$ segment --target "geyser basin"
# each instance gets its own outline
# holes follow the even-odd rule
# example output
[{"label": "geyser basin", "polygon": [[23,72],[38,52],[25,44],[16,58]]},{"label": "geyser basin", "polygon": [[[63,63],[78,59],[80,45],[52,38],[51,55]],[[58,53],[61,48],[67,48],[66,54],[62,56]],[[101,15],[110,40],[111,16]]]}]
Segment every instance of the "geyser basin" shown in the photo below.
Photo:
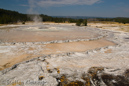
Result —
[{"label": "geyser basin", "polygon": [[[103,38],[102,40],[103,36],[101,36],[101,34],[103,35],[103,31],[102,31],[98,29],[91,28],[81,27],[74,26],[70,24],[46,24],[42,25],[23,25],[19,26],[17,25],[13,25],[12,29],[9,29],[11,31],[1,30],[0,35],[1,35],[0,37],[2,40],[0,50],[5,50],[7,49],[9,51],[1,52],[0,53],[0,57],[1,55],[0,61],[1,59],[0,70],[7,68],[15,64],[23,61],[28,60],[32,58],[37,57],[48,54],[56,54],[70,52],[81,52],[86,51],[92,49],[98,48],[110,45],[115,45],[115,44],[111,42],[104,39]],[[54,44],[42,44],[46,42],[47,41],[55,41]],[[84,39],[87,39],[90,41],[84,41]],[[89,40],[89,39],[93,39],[94,38],[97,40]],[[82,41],[77,41],[81,39],[83,39]],[[4,42],[9,42],[7,43],[2,43]],[[15,45],[10,45],[10,44],[14,44]],[[18,42],[19,43],[16,43],[14,42]],[[8,26],[3,26],[6,27]],[[49,42],[52,43],[54,42]],[[9,26],[7,27],[9,28]],[[57,42],[58,40],[58,44]],[[45,31],[46,30],[48,31]],[[40,44],[37,44],[38,43]]]},{"label": "geyser basin", "polygon": [[[20,25],[4,26],[4,28],[8,28],[7,29],[0,29],[0,40],[3,42],[42,42],[46,41],[61,40],[78,39],[84,39],[93,38],[99,36],[99,34],[94,31],[90,30],[91,29],[87,29],[84,27],[80,27],[74,26],[70,24],[51,24],[47,23],[49,24],[44,24],[40,25],[40,24],[35,25],[37,24],[32,25],[28,24],[30,25]],[[1,27],[2,28],[3,28],[3,26]]]},{"label": "geyser basin", "polygon": [[22,27],[21,28],[27,31],[29,30],[32,31],[54,31],[61,30],[57,27],[50,26],[48,25],[41,24],[39,25],[30,25]]}]

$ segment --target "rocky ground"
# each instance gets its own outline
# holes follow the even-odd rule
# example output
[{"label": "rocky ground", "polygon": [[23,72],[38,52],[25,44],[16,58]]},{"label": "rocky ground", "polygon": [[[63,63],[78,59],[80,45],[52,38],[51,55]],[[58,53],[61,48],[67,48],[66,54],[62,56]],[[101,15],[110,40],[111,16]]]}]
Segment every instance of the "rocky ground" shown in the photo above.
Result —
[{"label": "rocky ground", "polygon": [[[24,46],[23,51],[29,51],[26,48],[30,45],[35,48],[28,49],[31,50],[33,50],[33,53],[43,49],[50,49],[54,51],[45,51],[47,52],[51,52],[46,54],[45,53],[39,56],[35,56],[28,60],[25,57],[25,61],[23,61],[14,65],[13,66],[0,71],[0,85],[3,86],[10,85],[14,86],[18,85],[25,86],[129,86],[129,52],[128,54],[129,48],[129,33],[127,32],[118,31],[114,30],[97,28],[89,26],[87,27],[80,27],[79,29],[83,31],[92,32],[92,33],[91,37],[87,38],[82,38],[62,40],[56,40],[45,42],[1,42],[1,52],[0,50],[2,57],[4,53],[10,52],[9,49],[13,50],[18,52],[16,46],[20,45],[19,49],[21,49],[21,45]],[[56,51],[54,47],[53,49],[54,45],[56,47],[57,51],[61,51],[63,52],[53,53],[52,52]],[[79,51],[77,51],[76,49],[72,49],[76,46],[80,46],[76,48],[78,49],[80,47]],[[66,51],[62,50],[68,45],[68,46],[69,50],[65,49]],[[66,24],[66,26],[71,28],[73,26],[72,25],[68,26]],[[5,58],[4,57],[0,59],[3,59],[3,60],[0,61],[4,61]],[[66,43],[71,43],[73,44],[64,44]],[[78,27],[74,26],[73,27],[77,28]],[[84,50],[80,51],[82,48],[83,49]],[[71,46],[73,47],[71,48],[69,48]],[[12,50],[12,54],[14,53]],[[65,24],[64,26],[61,27],[65,27]],[[7,48],[4,47],[7,46]],[[97,36],[92,36],[95,35]],[[47,45],[48,47],[45,46]],[[42,48],[40,47],[43,46]]]}]

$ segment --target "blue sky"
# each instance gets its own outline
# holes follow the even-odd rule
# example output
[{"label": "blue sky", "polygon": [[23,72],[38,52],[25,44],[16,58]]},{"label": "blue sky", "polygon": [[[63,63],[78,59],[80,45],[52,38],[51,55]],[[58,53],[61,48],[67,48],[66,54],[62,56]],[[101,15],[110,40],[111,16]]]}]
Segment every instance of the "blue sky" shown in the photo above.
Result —
[{"label": "blue sky", "polygon": [[52,16],[87,16],[104,17],[129,17],[129,0],[0,0],[0,8],[17,11],[21,13],[33,13],[44,14]]}]

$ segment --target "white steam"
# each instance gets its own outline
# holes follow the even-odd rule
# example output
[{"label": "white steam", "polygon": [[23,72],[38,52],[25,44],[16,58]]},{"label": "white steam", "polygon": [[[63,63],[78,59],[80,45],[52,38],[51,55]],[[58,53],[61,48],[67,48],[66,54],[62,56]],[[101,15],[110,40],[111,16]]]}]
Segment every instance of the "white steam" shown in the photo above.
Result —
[{"label": "white steam", "polygon": [[36,22],[41,22],[42,20],[43,19],[39,16],[37,11],[36,10],[37,7],[44,7],[55,6],[70,5],[91,5],[97,3],[99,3],[103,0],[28,0],[29,6],[30,6],[29,11],[28,9],[29,14],[37,14],[37,15],[32,17],[32,20]]},{"label": "white steam", "polygon": [[39,14],[36,10],[37,3],[36,0],[28,0],[29,6],[30,7],[28,11],[29,14],[35,14],[33,16],[31,15],[30,19],[31,18],[35,23],[41,23],[42,21],[42,19]]},{"label": "white steam", "polygon": [[38,1],[35,0],[37,5],[41,7],[55,6],[68,5],[91,5],[97,3],[99,3],[103,0],[36,0]]}]

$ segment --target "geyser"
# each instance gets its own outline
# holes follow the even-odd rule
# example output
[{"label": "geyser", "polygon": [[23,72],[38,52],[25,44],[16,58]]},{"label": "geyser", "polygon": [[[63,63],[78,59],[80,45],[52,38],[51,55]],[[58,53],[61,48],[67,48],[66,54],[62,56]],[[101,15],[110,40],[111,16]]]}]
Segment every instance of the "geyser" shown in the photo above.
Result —
[{"label": "geyser", "polygon": [[[30,7],[28,11],[29,14],[32,14],[28,16],[37,24],[37,23],[41,23],[42,22],[42,19],[39,14],[36,10],[35,8],[36,8],[36,0],[28,0],[29,6]],[[32,15],[33,14],[33,15]]]}]

